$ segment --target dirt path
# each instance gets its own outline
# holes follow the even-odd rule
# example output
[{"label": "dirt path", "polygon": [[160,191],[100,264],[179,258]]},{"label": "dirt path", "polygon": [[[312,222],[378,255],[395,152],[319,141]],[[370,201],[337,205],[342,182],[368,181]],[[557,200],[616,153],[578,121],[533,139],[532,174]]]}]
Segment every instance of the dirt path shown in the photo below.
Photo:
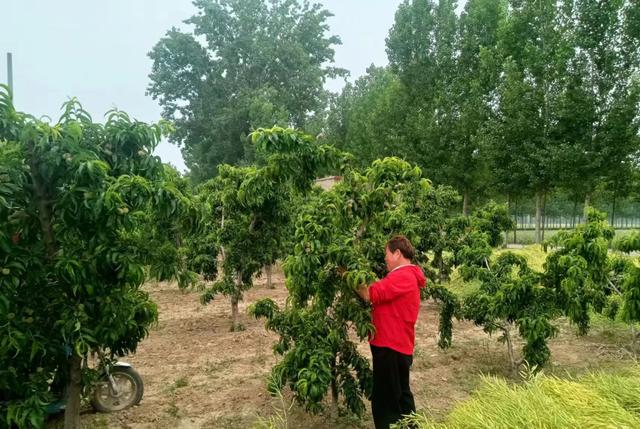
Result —
[{"label": "dirt path", "polygon": [[[82,416],[83,424],[89,428],[243,428],[254,427],[260,418],[272,417],[280,402],[267,394],[265,380],[276,359],[271,349],[277,337],[264,329],[263,323],[247,316],[247,306],[258,299],[270,297],[282,305],[287,297],[281,272],[274,276],[276,288],[267,290],[264,279],[258,279],[255,288],[248,292],[240,306],[240,321],[247,329],[241,332],[230,332],[230,304],[222,296],[206,306],[200,305],[198,292],[180,292],[175,285],[163,284],[146,287],[159,307],[159,324],[140,345],[137,354],[126,358],[142,375],[145,385],[145,395],[140,405],[132,409],[110,415],[89,413]],[[506,352],[503,346],[470,323],[456,323],[454,327],[454,346],[445,352],[437,348],[437,306],[432,302],[422,303],[421,315],[416,330],[416,344],[412,382],[417,407],[438,416],[443,415],[455,402],[466,398],[480,380],[480,374],[508,375]],[[552,343],[552,363],[549,372],[579,372],[587,368],[607,367],[621,360],[617,354],[619,335],[602,329],[585,338],[578,338],[566,326]],[[288,419],[290,428],[308,428],[373,427],[369,416],[361,423],[344,420],[334,421],[328,416],[311,417],[294,407]],[[370,356],[368,344],[361,344],[361,353]]]}]

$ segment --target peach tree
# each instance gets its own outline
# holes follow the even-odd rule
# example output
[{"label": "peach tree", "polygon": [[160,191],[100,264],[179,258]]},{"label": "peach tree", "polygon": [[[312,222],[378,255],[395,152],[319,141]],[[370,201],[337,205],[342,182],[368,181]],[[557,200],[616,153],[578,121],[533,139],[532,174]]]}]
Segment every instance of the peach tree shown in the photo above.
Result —
[{"label": "peach tree", "polygon": [[[373,332],[369,307],[358,298],[355,289],[364,284],[369,284],[385,275],[384,246],[390,235],[401,232],[409,237],[417,251],[417,263],[426,264],[426,255],[439,232],[439,228],[446,213],[440,206],[452,204],[450,190],[433,187],[418,168],[396,157],[376,161],[364,171],[348,169],[342,181],[329,191],[315,190],[297,218],[292,253],[285,259],[284,268],[289,296],[286,307],[281,308],[271,299],[259,300],[249,309],[254,316],[266,318],[266,328],[279,334],[280,338],[273,349],[284,358],[272,369],[270,392],[289,386],[298,402],[314,414],[322,410],[324,398],[331,393],[333,411],[341,408],[360,416],[364,411],[363,398],[369,397],[372,386],[372,375],[368,360],[358,352],[358,342],[366,340]],[[441,326],[441,346],[448,346],[451,336],[450,321],[455,309],[455,300],[443,286],[430,283],[426,295],[441,298],[443,314],[450,319]]]},{"label": "peach tree", "polygon": [[554,288],[560,292],[558,303],[564,314],[577,326],[579,335],[587,333],[590,327],[590,312],[601,313],[610,318],[619,318],[630,326],[632,333],[632,343],[633,354],[637,353],[637,338],[636,325],[640,320],[640,272],[631,257],[611,254],[610,247],[629,254],[640,249],[639,233],[635,232],[614,241],[614,230],[608,223],[606,214],[592,208],[588,211],[586,224],[578,226],[575,230],[558,234],[548,242],[558,249],[548,257],[545,266],[545,286]]},{"label": "peach tree", "polygon": [[634,252],[640,252],[640,231],[634,231],[629,234],[614,241],[613,245],[616,250],[626,253],[626,256],[617,256],[611,257],[611,270],[609,274],[608,285],[610,294],[607,298],[607,303],[605,307],[605,315],[612,319],[619,318],[630,326],[632,337],[632,353],[638,354],[637,340],[639,335],[635,326],[640,322],[640,269],[630,256]]},{"label": "peach tree", "polygon": [[[559,315],[553,301],[556,297],[552,290],[540,286],[541,274],[531,269],[524,257],[508,252],[501,254],[493,261],[489,260],[490,247],[482,263],[475,266],[464,265],[461,269],[466,280],[477,277],[481,286],[463,298],[462,317],[472,321],[483,328],[488,334],[499,333],[499,341],[506,344],[511,370],[515,372],[525,359],[530,365],[542,366],[549,360],[550,353],[547,343],[548,339],[555,335],[557,331],[551,320]],[[515,352],[514,327],[525,341],[521,358]]]},{"label": "peach tree", "polygon": [[[623,269],[619,269],[618,272],[622,272],[623,276],[620,288],[615,287],[615,283],[610,285],[614,292],[622,296],[622,303],[621,307],[623,320],[629,323],[635,323],[640,322],[640,269],[636,264],[628,263],[621,263]],[[619,250],[626,253],[640,252],[640,231],[635,231],[627,236],[620,239],[615,242],[615,247]]]},{"label": "peach tree", "polygon": [[91,350],[102,349],[112,356],[134,352],[158,316],[156,306],[141,288],[148,272],[171,273],[178,260],[165,254],[176,255],[173,231],[166,232],[152,226],[161,221],[172,222],[189,216],[189,201],[166,176],[162,163],[152,153],[160,138],[170,130],[167,123],[149,125],[133,120],[124,113],[115,111],[108,113],[104,124],[95,123],[74,99],[66,103],[59,123],[51,124],[15,110],[8,90],[3,87],[0,91],[0,420],[1,426],[38,427],[43,425],[46,405],[64,390],[68,396],[64,427],[78,428],[80,396],[88,374],[81,369],[81,360]]},{"label": "peach tree", "polygon": [[187,268],[186,274],[194,273],[200,276],[196,279],[187,279],[183,282],[179,282],[179,287],[183,288],[189,286],[201,284],[202,281],[206,282],[215,280],[218,274],[218,262],[217,257],[219,253],[218,239],[219,227],[215,221],[215,216],[209,200],[209,191],[204,184],[193,190],[192,199],[193,206],[196,213],[196,226],[187,230],[188,232],[182,239],[180,243],[181,256],[180,260],[184,260]]},{"label": "peach tree", "polygon": [[252,134],[251,139],[261,165],[242,167],[226,165],[219,166],[218,176],[204,186],[212,218],[211,227],[217,229],[217,247],[222,254],[223,264],[221,277],[205,290],[201,298],[205,304],[219,294],[227,295],[231,300],[232,330],[242,328],[238,323],[238,304],[244,292],[252,287],[254,276],[260,273],[263,267],[274,262],[274,257],[284,251],[294,211],[291,203],[296,197],[309,191],[319,173],[329,165],[337,162],[341,155],[330,146],[317,144],[312,137],[296,130],[276,127],[271,129],[259,129]]},{"label": "peach tree", "polygon": [[[591,210],[588,215],[587,224],[579,225],[575,230],[560,232],[546,243],[554,248],[547,256],[542,273],[529,268],[525,258],[508,251],[491,259],[490,237],[481,238],[461,252],[464,262],[461,271],[465,279],[477,278],[480,282],[479,287],[463,299],[461,315],[481,326],[488,333],[500,332],[499,340],[507,345],[511,367],[514,372],[523,361],[539,367],[547,364],[551,356],[547,341],[559,331],[553,321],[562,316],[567,317],[571,323],[577,326],[579,335],[588,332],[591,312],[603,310],[612,285],[609,277],[613,267],[608,256],[608,246],[613,236],[613,229],[607,225],[604,214]],[[524,342],[521,357],[517,356],[514,350],[513,330],[518,331]]]},{"label": "peach tree", "polygon": [[[435,233],[431,239],[433,252],[433,259],[430,265],[434,271],[429,273],[433,279],[442,282],[448,281],[454,268],[469,262],[469,257],[476,251],[476,263],[483,264],[483,259],[497,247],[503,243],[503,232],[515,228],[515,223],[509,215],[506,206],[491,201],[473,211],[470,216],[451,216],[452,208],[446,201],[454,202],[458,200],[457,194],[450,196],[451,190],[446,194],[446,188],[442,188],[440,195],[445,191],[446,198],[439,198],[443,203],[436,205],[442,210],[447,210],[444,214],[435,218],[440,220],[439,226],[433,229]],[[474,249],[471,254],[469,249]]]},{"label": "peach tree", "polygon": [[556,304],[562,312],[571,322],[577,326],[579,334],[583,335],[587,333],[590,327],[590,310],[600,312],[604,309],[607,297],[611,292],[609,278],[612,267],[608,251],[614,235],[614,230],[606,221],[606,214],[590,208],[587,214],[587,222],[570,231],[561,231],[548,241],[548,245],[553,246],[555,250],[547,256],[544,266],[544,286],[553,289],[557,295]]}]

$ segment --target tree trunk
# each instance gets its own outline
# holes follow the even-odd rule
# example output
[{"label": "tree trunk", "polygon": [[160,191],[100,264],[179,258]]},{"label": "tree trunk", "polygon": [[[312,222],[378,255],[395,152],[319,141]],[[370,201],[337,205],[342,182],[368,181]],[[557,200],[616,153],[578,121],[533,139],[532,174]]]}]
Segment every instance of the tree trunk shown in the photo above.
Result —
[{"label": "tree trunk", "polygon": [[515,357],[515,353],[513,345],[513,341],[511,335],[509,322],[505,320],[502,327],[506,341],[508,352],[511,368],[512,374],[515,375],[521,362]]},{"label": "tree trunk", "polygon": [[82,359],[74,353],[68,360],[69,364],[69,379],[67,387],[67,397],[64,420],[64,429],[78,429],[80,426],[81,384],[81,367]]},{"label": "tree trunk", "polygon": [[[58,250],[53,229],[50,197],[46,188],[46,184],[41,176],[37,163],[31,155],[29,165],[31,170],[34,189],[36,197],[36,206],[43,239],[47,256],[50,261],[53,260]],[[81,357],[77,356],[74,352],[68,360],[69,368],[69,377],[67,385],[67,396],[64,419],[64,429],[78,429],[80,426],[80,418],[82,370],[81,366],[82,362]]]},{"label": "tree trunk", "polygon": [[[507,215],[510,216],[511,216],[511,197],[509,194],[507,197]],[[508,231],[505,230],[504,235],[504,242],[502,247],[505,248],[507,247],[508,243]]]},{"label": "tree trunk", "polygon": [[265,268],[267,280],[267,286],[269,289],[273,289],[274,287],[272,283],[272,264],[268,264]]},{"label": "tree trunk", "polygon": [[585,194],[584,211],[585,222],[586,224],[587,218],[586,220],[588,214],[588,210],[591,205],[591,197],[590,193]]},{"label": "tree trunk", "polygon": [[535,199],[536,204],[535,225],[535,240],[536,244],[540,244],[542,240],[541,239],[541,227],[542,205],[542,192],[537,192]]},{"label": "tree trunk", "polygon": [[541,241],[544,241],[546,226],[546,193],[543,194],[542,211],[542,226],[541,237]]},{"label": "tree trunk", "polygon": [[[217,277],[220,278],[224,275],[225,249],[223,245],[222,244],[220,247],[220,253],[217,259]],[[224,211],[224,207],[222,207],[221,224],[221,229],[224,229],[225,218]]]},{"label": "tree trunk", "polygon": [[[39,222],[41,229],[47,257],[51,261],[54,259],[58,249],[53,229],[50,197],[46,185],[40,173],[39,166],[33,156],[29,156],[30,159],[29,166],[31,170]],[[68,360],[69,368],[69,376],[66,393],[67,397],[64,420],[64,429],[76,429],[80,427],[81,386],[82,378],[81,369],[82,359],[74,353]]]},{"label": "tree trunk", "polygon": [[443,257],[443,253],[441,249],[434,251],[433,265],[438,271],[439,279],[441,283],[445,283],[448,278],[447,274],[445,271],[445,269]]},{"label": "tree trunk", "polygon": [[332,403],[331,414],[334,419],[338,417],[338,402],[339,394],[337,382],[337,377],[336,358],[333,359],[331,371],[332,375],[331,384],[331,391]]},{"label": "tree trunk", "polygon": [[[331,381],[331,384],[332,404],[337,408],[339,394],[338,390],[337,381],[335,378]],[[334,376],[336,375],[335,373]]]},{"label": "tree trunk", "polygon": [[34,190],[36,195],[36,206],[48,260],[52,260],[57,252],[57,247],[54,235],[51,219],[52,219],[50,198],[43,179],[41,177],[37,162],[32,158],[29,163],[29,166],[31,170]]},{"label": "tree trunk", "polygon": [[611,225],[614,229],[615,227],[615,220],[616,204],[617,194],[614,190],[613,197],[612,205],[611,220]]},{"label": "tree trunk", "polygon": [[577,208],[578,204],[578,200],[576,199],[574,202],[574,204],[572,216],[572,224],[571,228],[574,229],[576,225]]},{"label": "tree trunk", "polygon": [[240,291],[242,284],[242,272],[238,272],[236,280],[236,290],[231,296],[232,323],[231,331],[235,331],[239,329],[238,318],[238,305],[240,298]]},{"label": "tree trunk", "polygon": [[232,322],[231,331],[235,331],[238,327],[238,322],[237,324],[238,316],[238,304],[239,300],[238,296],[235,292],[231,297],[231,302]]},{"label": "tree trunk", "polygon": [[441,254],[439,264],[439,272],[440,282],[443,283],[447,282],[449,278],[444,261],[444,259]]},{"label": "tree trunk", "polygon": [[517,240],[517,227],[518,229],[517,220],[517,200],[515,200],[514,203],[514,211],[516,219],[516,223],[515,227],[513,231],[513,243],[516,244]]},{"label": "tree trunk", "polygon": [[463,196],[463,215],[465,216],[469,216],[469,191],[465,190]]}]

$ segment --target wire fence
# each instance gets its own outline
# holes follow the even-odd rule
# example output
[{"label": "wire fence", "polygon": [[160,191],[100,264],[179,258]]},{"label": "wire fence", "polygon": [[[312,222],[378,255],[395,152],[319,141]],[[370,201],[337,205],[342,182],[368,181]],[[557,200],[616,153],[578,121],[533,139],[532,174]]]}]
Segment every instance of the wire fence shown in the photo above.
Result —
[{"label": "wire fence", "polygon": [[[585,217],[581,215],[577,216],[545,216],[544,221],[544,229],[573,229],[578,225],[585,222]],[[616,229],[640,229],[640,217],[616,217],[611,225]],[[516,223],[518,230],[535,230],[535,216],[531,215],[513,215],[512,217]],[[610,225],[611,223],[611,219],[609,219]]]}]

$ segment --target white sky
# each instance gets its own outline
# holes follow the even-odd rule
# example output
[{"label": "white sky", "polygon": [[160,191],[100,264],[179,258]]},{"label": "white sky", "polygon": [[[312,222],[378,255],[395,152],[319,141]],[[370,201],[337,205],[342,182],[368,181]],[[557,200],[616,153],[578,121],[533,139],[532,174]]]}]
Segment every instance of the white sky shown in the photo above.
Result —
[{"label": "white sky", "polygon": [[[46,115],[57,121],[61,104],[72,96],[76,96],[95,120],[100,120],[107,110],[116,107],[143,121],[151,122],[159,120],[161,110],[158,104],[145,94],[152,62],[146,55],[171,26],[184,27],[182,21],[196,13],[190,0],[0,0],[1,19],[0,32],[0,82],[7,82],[6,53],[13,52],[14,98],[17,109],[39,116]],[[402,0],[319,0],[334,16],[329,21],[331,33],[340,36],[343,44],[336,48],[335,65],[351,71],[350,82],[362,75],[370,64],[387,65],[384,41],[393,22],[395,11]],[[179,148],[163,141],[156,152],[165,162],[169,162],[181,170],[185,168]],[[342,81],[327,82],[327,88],[337,92],[344,85]]]}]

